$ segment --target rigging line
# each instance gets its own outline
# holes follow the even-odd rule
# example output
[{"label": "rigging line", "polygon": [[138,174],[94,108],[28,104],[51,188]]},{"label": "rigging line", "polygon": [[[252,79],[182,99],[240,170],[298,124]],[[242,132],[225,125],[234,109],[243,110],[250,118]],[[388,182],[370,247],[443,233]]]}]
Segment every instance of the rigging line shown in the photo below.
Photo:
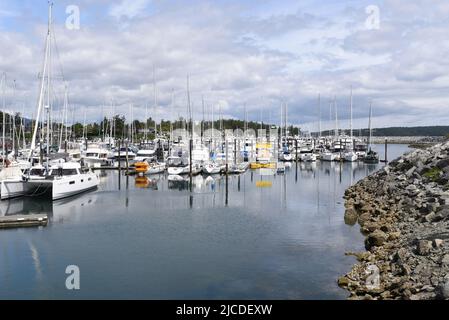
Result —
[{"label": "rigging line", "polygon": [[64,71],[60,56],[59,48],[57,44],[56,37],[56,31],[55,33],[54,28],[52,25],[53,36],[53,40],[56,52],[57,57],[59,64],[59,69],[60,67],[61,76],[64,83],[65,81]]}]

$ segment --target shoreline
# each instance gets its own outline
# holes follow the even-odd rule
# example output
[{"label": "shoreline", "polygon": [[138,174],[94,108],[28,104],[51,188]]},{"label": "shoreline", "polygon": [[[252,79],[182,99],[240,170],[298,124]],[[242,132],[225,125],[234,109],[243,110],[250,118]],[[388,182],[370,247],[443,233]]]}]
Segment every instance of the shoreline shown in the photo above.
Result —
[{"label": "shoreline", "polygon": [[359,224],[365,239],[365,247],[367,251],[360,253],[345,253],[356,257],[358,261],[347,274],[338,279],[338,285],[350,293],[349,299],[387,299],[416,300],[449,299],[449,142],[432,146],[424,150],[419,149],[406,154],[372,175],[360,181],[345,191],[345,222],[349,225]]}]

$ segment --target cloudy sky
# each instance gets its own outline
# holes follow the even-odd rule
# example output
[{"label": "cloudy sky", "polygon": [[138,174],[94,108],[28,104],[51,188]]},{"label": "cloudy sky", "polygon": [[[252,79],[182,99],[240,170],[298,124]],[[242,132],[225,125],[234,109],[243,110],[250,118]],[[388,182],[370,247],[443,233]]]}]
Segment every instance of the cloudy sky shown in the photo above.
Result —
[{"label": "cloudy sky", "polygon": [[[186,77],[190,77],[191,97],[195,118],[202,118],[202,96],[205,100],[207,120],[220,109],[225,117],[243,118],[245,106],[250,120],[280,122],[280,107],[283,102],[288,103],[288,122],[314,130],[318,127],[318,94],[321,93],[323,128],[334,125],[334,121],[326,123],[330,118],[329,100],[336,97],[339,127],[348,127],[350,87],[354,93],[354,127],[366,127],[369,103],[372,98],[375,127],[395,125],[449,125],[449,2],[438,0],[345,0],[322,1],[312,0],[183,0],[54,0],[56,46],[54,50],[54,113],[61,109],[63,77],[68,83],[74,120],[83,121],[85,111],[89,120],[96,120],[112,112],[111,101],[115,101],[115,112],[128,115],[132,103],[135,117],[143,119],[147,104],[149,115],[161,119],[171,119],[186,114]],[[39,80],[38,76],[42,66],[48,9],[46,0],[0,0],[0,71],[7,74],[7,108],[32,116],[35,112]],[[67,18],[71,27],[73,6],[78,6],[80,14],[80,29],[67,27]],[[157,106],[154,102],[153,71],[157,89]],[[16,90],[11,90],[16,80]]]}]

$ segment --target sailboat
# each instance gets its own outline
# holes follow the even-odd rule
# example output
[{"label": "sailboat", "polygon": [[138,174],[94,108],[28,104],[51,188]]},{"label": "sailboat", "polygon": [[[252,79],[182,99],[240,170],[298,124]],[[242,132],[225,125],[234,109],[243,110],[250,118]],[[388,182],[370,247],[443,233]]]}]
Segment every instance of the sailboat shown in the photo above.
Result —
[{"label": "sailboat", "polygon": [[[77,162],[65,162],[62,160],[52,165],[50,163],[50,156],[49,151],[51,124],[50,123],[50,109],[52,94],[50,90],[52,88],[51,77],[51,47],[53,39],[52,16],[52,10],[53,4],[49,4],[49,14],[48,31],[46,39],[46,44],[44,60],[36,117],[36,123],[33,132],[31,147],[31,151],[35,150],[36,145],[37,133],[42,110],[44,107],[44,97],[46,94],[47,102],[45,108],[47,115],[47,126],[46,130],[47,134],[46,142],[47,146],[47,159],[44,174],[41,179],[37,177],[34,179],[27,179],[26,188],[33,195],[49,194],[52,200],[56,200],[68,197],[96,188],[99,184],[99,179],[97,175],[91,171],[85,171],[81,170],[81,165]],[[32,153],[28,156],[32,158]]]},{"label": "sailboat", "polygon": [[370,102],[369,122],[369,130],[368,147],[368,151],[364,159],[364,162],[368,164],[375,164],[379,163],[379,157],[377,153],[371,149],[372,126],[371,122],[372,116],[372,102]]}]

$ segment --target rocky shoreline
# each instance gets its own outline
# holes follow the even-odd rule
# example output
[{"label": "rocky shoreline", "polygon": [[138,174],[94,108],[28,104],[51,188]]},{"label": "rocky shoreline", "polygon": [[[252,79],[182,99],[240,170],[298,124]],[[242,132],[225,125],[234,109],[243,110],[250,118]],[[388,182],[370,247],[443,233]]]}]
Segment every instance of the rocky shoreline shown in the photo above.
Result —
[{"label": "rocky shoreline", "polygon": [[449,141],[423,150],[415,150],[392,162],[383,169],[357,183],[345,192],[345,223],[352,225],[359,224],[363,233],[366,237],[365,241],[366,253],[346,253],[357,257],[358,262],[348,274],[338,279],[339,286],[349,291],[350,295],[349,299],[399,299],[416,300],[449,299]]}]

